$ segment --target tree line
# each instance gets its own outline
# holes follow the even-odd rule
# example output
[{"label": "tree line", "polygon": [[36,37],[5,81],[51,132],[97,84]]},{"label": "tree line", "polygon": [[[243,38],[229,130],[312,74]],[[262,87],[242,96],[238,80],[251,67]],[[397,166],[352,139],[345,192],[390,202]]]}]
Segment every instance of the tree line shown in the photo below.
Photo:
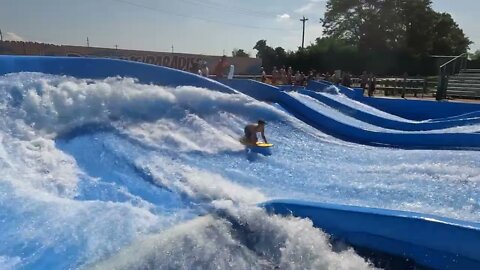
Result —
[{"label": "tree line", "polygon": [[[323,36],[316,39],[314,43],[303,49],[299,48],[295,51],[287,51],[281,47],[270,47],[265,40],[259,40],[253,48],[258,51],[257,56],[262,59],[263,67],[270,72],[274,66],[290,66],[297,70],[307,71],[314,70],[325,72],[339,69],[358,74],[365,70],[381,75],[403,74],[407,72],[411,75],[429,75],[436,74],[438,66],[432,55],[459,55],[467,51],[471,42],[449,13],[434,12],[431,0],[328,0],[326,6],[326,11],[321,21],[324,29]],[[242,54],[244,50],[237,50],[234,52]]]}]

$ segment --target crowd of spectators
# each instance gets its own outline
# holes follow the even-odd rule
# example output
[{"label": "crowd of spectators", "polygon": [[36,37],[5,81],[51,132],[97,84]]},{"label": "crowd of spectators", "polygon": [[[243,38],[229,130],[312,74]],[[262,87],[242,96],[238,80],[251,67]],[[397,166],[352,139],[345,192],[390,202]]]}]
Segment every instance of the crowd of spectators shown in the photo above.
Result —
[{"label": "crowd of spectators", "polygon": [[282,67],[279,69],[275,66],[274,66],[270,77],[262,67],[262,75],[261,80],[265,83],[269,83],[275,85],[292,85],[301,86],[305,85],[310,80],[321,79],[316,71],[312,70],[309,72],[305,73],[299,70],[294,71],[292,67],[285,68],[287,67]]},{"label": "crowd of spectators", "polygon": [[[232,68],[234,68],[228,63],[226,55],[223,55],[216,64],[213,71],[214,75],[216,79],[221,79],[225,77],[226,73],[230,66],[230,72],[233,72]],[[201,76],[208,77],[210,76],[210,71],[208,67],[208,63],[206,60],[202,59],[197,59],[193,64],[191,68],[190,67],[190,72],[195,73]]]},{"label": "crowd of spectators", "polygon": [[[285,85],[306,86],[309,80],[321,81],[322,80],[330,82],[336,85],[342,85],[348,87],[352,87],[353,81],[351,72],[345,72],[337,71],[330,74],[329,72],[323,73],[312,70],[306,73],[299,70],[294,71],[292,67],[287,68],[283,67],[279,69],[274,65],[271,75],[267,75],[266,71],[262,68],[261,82],[277,85]],[[376,76],[372,73],[365,71],[357,77],[361,87],[370,97],[374,94],[377,82]]]},{"label": "crowd of spectators", "polygon": [[201,76],[208,77],[210,76],[210,71],[208,67],[208,63],[206,60],[202,59],[197,59],[192,65],[190,69],[190,72],[195,73]]}]

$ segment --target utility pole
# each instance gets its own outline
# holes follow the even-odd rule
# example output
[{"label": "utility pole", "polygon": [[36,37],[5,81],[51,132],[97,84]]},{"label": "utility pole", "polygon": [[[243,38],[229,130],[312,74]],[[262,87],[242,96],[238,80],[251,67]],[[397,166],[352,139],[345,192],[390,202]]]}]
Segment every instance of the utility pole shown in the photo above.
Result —
[{"label": "utility pole", "polygon": [[308,22],[308,17],[307,19],[304,15],[302,19],[299,20],[303,23],[302,39],[302,49],[304,48],[304,44],[305,30],[305,24],[307,20]]},{"label": "utility pole", "polygon": [[118,50],[118,45],[115,45],[115,49]]},{"label": "utility pole", "polygon": [[174,45],[172,45],[171,47],[172,55],[174,52]]},{"label": "utility pole", "polygon": [[0,30],[0,41],[3,41],[3,35],[1,29]]},{"label": "utility pole", "polygon": [[87,36],[87,47],[90,47],[89,38]]}]

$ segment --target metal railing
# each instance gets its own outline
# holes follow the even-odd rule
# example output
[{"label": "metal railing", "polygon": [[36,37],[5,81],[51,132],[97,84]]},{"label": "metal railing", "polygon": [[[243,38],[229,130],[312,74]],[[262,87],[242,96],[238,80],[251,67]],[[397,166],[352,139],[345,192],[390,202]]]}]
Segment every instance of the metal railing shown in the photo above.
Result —
[{"label": "metal railing", "polygon": [[[414,77],[382,77],[376,79],[376,85],[374,95],[378,95],[382,93],[386,96],[400,96],[405,98],[406,96],[415,97],[420,97],[422,98],[426,96],[430,98],[435,96],[436,89],[438,80],[436,76],[434,77],[423,77],[418,76]],[[356,87],[359,88],[361,80],[360,78],[352,78],[352,87]]]},{"label": "metal railing", "polygon": [[439,67],[439,81],[437,86],[436,99],[438,100],[442,100],[447,98],[447,94],[448,82],[449,76],[460,73],[461,70],[466,68],[467,63],[468,59],[468,53],[464,53],[458,56],[457,56],[445,63]]}]

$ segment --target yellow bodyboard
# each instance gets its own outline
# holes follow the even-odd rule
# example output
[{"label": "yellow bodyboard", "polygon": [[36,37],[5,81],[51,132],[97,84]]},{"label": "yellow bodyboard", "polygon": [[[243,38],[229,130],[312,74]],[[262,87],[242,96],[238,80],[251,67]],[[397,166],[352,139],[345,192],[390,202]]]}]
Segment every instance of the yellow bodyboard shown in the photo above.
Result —
[{"label": "yellow bodyboard", "polygon": [[274,145],[270,143],[258,142],[256,144],[257,147],[271,147]]},{"label": "yellow bodyboard", "polygon": [[241,143],[247,146],[251,146],[251,147],[253,146],[265,148],[271,147],[274,145],[270,143],[258,142],[255,144],[257,145],[253,145],[249,143],[247,143],[245,138],[243,136],[240,140]]}]

